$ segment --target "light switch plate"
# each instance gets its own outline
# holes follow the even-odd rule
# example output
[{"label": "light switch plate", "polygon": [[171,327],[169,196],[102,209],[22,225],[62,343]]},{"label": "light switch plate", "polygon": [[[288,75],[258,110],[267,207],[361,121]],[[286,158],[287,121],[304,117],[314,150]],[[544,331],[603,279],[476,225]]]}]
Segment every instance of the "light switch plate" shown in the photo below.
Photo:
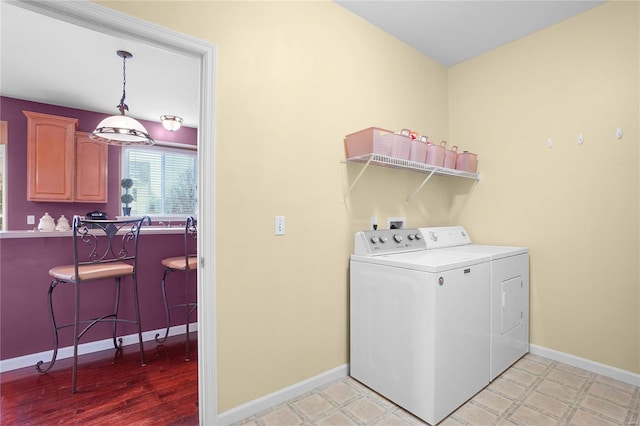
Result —
[{"label": "light switch plate", "polygon": [[275,235],[285,235],[285,216],[275,216]]}]

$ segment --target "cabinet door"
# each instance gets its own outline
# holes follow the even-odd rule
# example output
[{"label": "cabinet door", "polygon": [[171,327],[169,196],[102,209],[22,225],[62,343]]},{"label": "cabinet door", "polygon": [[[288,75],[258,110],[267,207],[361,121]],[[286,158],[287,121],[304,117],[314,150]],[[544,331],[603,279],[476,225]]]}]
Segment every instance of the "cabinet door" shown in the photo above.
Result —
[{"label": "cabinet door", "polygon": [[76,119],[23,111],[27,118],[27,201],[47,201],[72,202],[73,198],[75,167],[74,151],[75,135],[78,120]]},{"label": "cabinet door", "polygon": [[108,156],[108,145],[92,141],[85,132],[76,132],[76,153],[75,200],[78,202],[94,202],[107,203]]}]

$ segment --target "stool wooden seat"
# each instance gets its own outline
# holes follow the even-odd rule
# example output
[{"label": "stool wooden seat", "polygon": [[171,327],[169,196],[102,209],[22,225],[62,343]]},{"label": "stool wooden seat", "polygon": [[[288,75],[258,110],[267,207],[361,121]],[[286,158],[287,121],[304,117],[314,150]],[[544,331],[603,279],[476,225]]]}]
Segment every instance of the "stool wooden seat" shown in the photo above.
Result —
[{"label": "stool wooden seat", "polygon": [[197,265],[197,256],[193,255],[189,255],[187,263],[185,263],[185,258],[184,256],[168,258],[163,259],[161,262],[162,265],[168,268],[176,270],[195,269]]},{"label": "stool wooden seat", "polygon": [[[184,242],[184,254],[174,257],[166,258],[161,260],[161,264],[165,267],[161,284],[167,324],[164,337],[160,338],[160,333],[156,334],[155,339],[157,343],[162,343],[167,339],[171,323],[171,311],[180,308],[184,308],[186,333],[185,342],[185,362],[190,360],[189,337],[190,319],[197,306],[197,302],[190,300],[189,283],[189,279],[190,271],[196,271],[198,263],[197,255],[192,253],[197,237],[197,222],[193,217],[189,216],[185,221]],[[184,283],[185,291],[184,303],[177,303],[170,306],[167,296],[166,286],[167,282],[167,277],[170,273],[183,270],[185,279]]]},{"label": "stool wooden seat", "polygon": [[[151,224],[150,217],[118,220],[90,220],[77,216],[73,217],[72,238],[74,264],[69,265],[55,266],[48,271],[52,279],[48,291],[49,312],[52,323],[54,348],[52,358],[46,368],[42,368],[44,361],[39,361],[36,365],[37,372],[46,373],[55,365],[59,346],[58,330],[72,326],[74,330],[74,340],[72,382],[72,393],[76,393],[77,381],[78,344],[81,337],[96,324],[103,322],[111,322],[114,348],[119,351],[122,347],[122,338],[117,339],[116,327],[119,322],[137,324],[141,365],[146,365],[144,353],[138,296],[137,271],[138,237],[143,223]],[[92,282],[113,278],[116,285],[115,294],[115,309],[105,315],[87,319],[80,319],[80,287]],[[53,291],[60,284],[72,284],[74,288],[74,323],[58,325],[54,314]],[[131,277],[136,319],[123,319],[118,316],[122,278]],[[80,324],[87,324],[81,331]]]},{"label": "stool wooden seat", "polygon": [[[80,279],[85,281],[90,280],[94,280],[108,278],[112,278],[116,276],[124,277],[133,274],[134,269],[132,265],[121,262],[117,262],[119,263],[88,265],[79,267],[78,272]],[[75,281],[75,265],[67,265],[55,267],[49,270],[49,275],[58,280],[67,281]]]}]

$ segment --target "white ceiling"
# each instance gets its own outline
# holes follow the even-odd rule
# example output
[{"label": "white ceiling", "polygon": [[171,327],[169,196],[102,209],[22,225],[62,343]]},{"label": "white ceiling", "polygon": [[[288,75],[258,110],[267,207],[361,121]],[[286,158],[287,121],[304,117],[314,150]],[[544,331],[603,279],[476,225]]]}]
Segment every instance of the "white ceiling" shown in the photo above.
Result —
[{"label": "white ceiling", "polygon": [[[199,58],[186,56],[146,44],[109,35],[32,12],[0,0],[1,30],[0,61],[0,93],[5,96],[111,114],[116,114],[122,91],[122,59],[115,54],[117,50],[127,50],[134,55],[127,63],[126,103],[129,107],[129,116],[158,122],[160,115],[169,114],[183,117],[186,126],[197,127],[199,118]],[[452,0],[432,1],[422,0],[406,1],[396,0],[378,1],[338,0],[337,3],[448,67],[483,53],[596,6],[605,1],[566,0],[540,1],[513,0],[509,1],[462,1]]]},{"label": "white ceiling", "polygon": [[473,1],[445,0],[436,1],[418,0],[409,1],[399,0],[336,0],[337,3],[390,34],[403,41],[446,67],[457,64],[583,12],[607,1],[567,0],[505,0],[499,1],[477,0]]},{"label": "white ceiling", "polygon": [[161,115],[168,114],[183,117],[185,126],[198,127],[199,105],[200,59],[161,49],[151,45],[112,36],[27,10],[1,0],[0,93],[5,96],[111,114],[119,114],[117,107],[122,96],[123,76],[123,60],[115,54],[117,50],[127,50],[134,56],[126,62],[126,103],[129,107],[129,116],[158,122]]}]

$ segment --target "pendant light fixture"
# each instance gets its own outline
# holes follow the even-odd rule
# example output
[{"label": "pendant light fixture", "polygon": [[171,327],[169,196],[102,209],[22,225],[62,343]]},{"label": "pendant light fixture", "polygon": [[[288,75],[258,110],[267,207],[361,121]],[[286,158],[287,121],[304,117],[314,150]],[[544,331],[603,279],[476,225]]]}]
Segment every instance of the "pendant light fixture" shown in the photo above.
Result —
[{"label": "pendant light fixture", "polygon": [[125,103],[126,93],[126,60],[132,58],[132,54],[126,51],[118,50],[117,55],[123,59],[123,89],[120,103],[117,107],[121,114],[108,117],[100,122],[97,127],[88,137],[95,141],[112,145],[124,146],[127,145],[152,145],[155,143],[141,123],[134,119],[125,115],[125,111],[130,110]]}]

